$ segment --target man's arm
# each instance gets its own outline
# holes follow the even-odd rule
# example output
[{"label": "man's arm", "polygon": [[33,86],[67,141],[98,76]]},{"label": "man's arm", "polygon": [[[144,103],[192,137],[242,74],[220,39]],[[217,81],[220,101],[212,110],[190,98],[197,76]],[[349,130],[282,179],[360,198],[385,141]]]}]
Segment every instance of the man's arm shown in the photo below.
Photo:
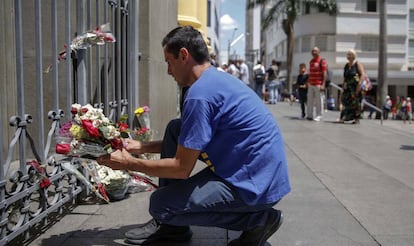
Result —
[{"label": "man's arm", "polygon": [[156,160],[146,160],[133,157],[127,150],[117,151],[109,155],[104,156],[97,159],[98,163],[108,166],[114,169],[126,170],[143,172],[148,175],[164,178],[184,179],[189,177],[193,169],[200,154],[200,150],[192,150],[179,145],[177,151],[175,158],[167,158]]}]

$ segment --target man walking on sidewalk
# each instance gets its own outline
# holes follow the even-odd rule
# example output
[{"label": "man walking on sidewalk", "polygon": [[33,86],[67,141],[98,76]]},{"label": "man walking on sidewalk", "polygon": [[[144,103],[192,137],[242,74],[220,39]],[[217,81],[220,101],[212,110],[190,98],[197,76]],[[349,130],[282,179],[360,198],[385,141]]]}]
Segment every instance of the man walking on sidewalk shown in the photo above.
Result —
[{"label": "man walking on sidewalk", "polygon": [[[253,91],[237,79],[210,66],[207,46],[200,32],[189,26],[175,28],[163,39],[162,44],[169,74],[173,76],[180,87],[189,86],[184,104],[176,153],[174,157],[157,160],[146,160],[133,157],[130,153],[155,152],[161,149],[160,142],[148,143],[126,140],[124,149],[98,159],[98,162],[116,169],[124,169],[142,172],[152,176],[181,179],[156,190],[151,196],[149,210],[154,219],[126,233],[126,242],[141,245],[148,244],[160,241],[188,241],[191,237],[190,225],[211,226],[234,230],[243,231],[240,237],[230,242],[229,245],[248,245],[263,246],[269,237],[277,231],[282,223],[283,217],[282,212],[273,208],[290,190],[289,180],[283,139],[279,128],[271,113]],[[199,158],[208,165],[205,169],[190,177],[192,171]]]},{"label": "man walking on sidewalk", "polygon": [[[307,119],[310,120],[320,121],[322,117],[321,106],[322,106],[321,99],[321,91],[323,92],[325,88],[325,84],[327,73],[327,67],[326,60],[321,58],[320,51],[318,47],[314,47],[311,52],[313,58],[311,59],[309,69],[308,87],[307,104]],[[316,116],[317,117],[313,118],[314,105],[316,109]]]}]

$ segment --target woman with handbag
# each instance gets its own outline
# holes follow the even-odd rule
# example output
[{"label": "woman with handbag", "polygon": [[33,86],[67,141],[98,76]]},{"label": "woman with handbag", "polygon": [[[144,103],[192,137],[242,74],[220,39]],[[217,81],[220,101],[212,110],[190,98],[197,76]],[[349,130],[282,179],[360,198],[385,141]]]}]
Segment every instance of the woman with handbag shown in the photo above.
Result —
[{"label": "woman with handbag", "polygon": [[366,77],[364,69],[362,65],[356,61],[356,52],[351,48],[347,53],[347,58],[348,62],[344,68],[344,74],[343,91],[341,97],[342,108],[340,120],[338,120],[342,123],[351,123],[355,124],[359,123],[359,121],[361,114],[361,98],[362,100],[361,86]]}]

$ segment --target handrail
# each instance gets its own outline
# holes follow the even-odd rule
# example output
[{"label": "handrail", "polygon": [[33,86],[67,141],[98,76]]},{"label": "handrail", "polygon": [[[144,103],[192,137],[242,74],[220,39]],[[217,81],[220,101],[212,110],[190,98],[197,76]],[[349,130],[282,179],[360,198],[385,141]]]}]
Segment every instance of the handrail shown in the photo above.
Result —
[{"label": "handrail", "polygon": [[[382,126],[383,124],[383,114],[384,116],[383,110],[382,110],[376,106],[370,103],[363,97],[361,103],[361,109],[363,109],[364,105],[365,105],[377,111],[378,113],[379,111],[381,116],[380,118],[380,122]],[[345,91],[343,89],[343,88],[332,82],[331,81],[330,86],[331,86],[337,89],[341,92]]]}]

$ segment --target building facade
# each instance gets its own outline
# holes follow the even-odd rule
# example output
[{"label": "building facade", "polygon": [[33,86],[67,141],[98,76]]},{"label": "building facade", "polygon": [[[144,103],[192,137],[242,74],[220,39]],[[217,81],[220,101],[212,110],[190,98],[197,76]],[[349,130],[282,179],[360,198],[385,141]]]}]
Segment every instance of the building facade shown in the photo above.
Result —
[{"label": "building facade", "polygon": [[[319,12],[318,8],[311,8],[302,2],[300,6],[300,14],[294,24],[295,36],[293,65],[292,69],[294,78],[297,74],[297,66],[303,62],[308,63],[311,58],[310,50],[315,46],[321,48],[321,55],[326,59],[333,74],[333,83],[342,84],[343,67],[347,61],[346,54],[349,49],[354,49],[357,53],[357,60],[363,64],[369,77],[375,82],[378,72],[379,32],[379,0],[361,0],[355,1],[337,0],[337,15],[331,15]],[[397,96],[414,96],[414,0],[389,0],[386,5],[387,11],[387,81],[389,94],[393,97]],[[287,38],[281,27],[283,15],[279,19],[275,20],[269,28],[264,31],[263,38],[264,52],[263,59],[267,65],[274,59],[286,62],[287,50]],[[287,72],[282,65],[282,76]]]}]

